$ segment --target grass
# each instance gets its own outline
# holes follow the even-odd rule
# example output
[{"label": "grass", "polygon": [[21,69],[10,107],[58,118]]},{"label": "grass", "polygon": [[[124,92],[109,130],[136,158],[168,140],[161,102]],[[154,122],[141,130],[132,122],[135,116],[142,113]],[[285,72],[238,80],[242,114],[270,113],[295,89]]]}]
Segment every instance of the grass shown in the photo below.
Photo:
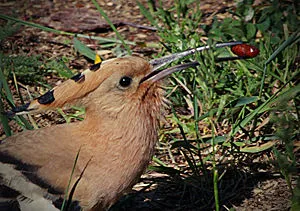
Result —
[{"label": "grass", "polygon": [[[277,158],[277,166],[284,176],[289,185],[291,181],[291,177],[297,175],[294,170],[296,159],[293,155],[293,143],[299,135],[299,128],[292,127],[292,125],[299,125],[299,105],[292,102],[299,102],[300,88],[298,84],[299,68],[294,69],[295,62],[299,51],[299,32],[295,27],[296,12],[285,14],[284,11],[294,11],[295,7],[284,2],[275,1],[271,4],[264,7],[253,7],[250,1],[241,3],[231,17],[226,18],[222,21],[216,20],[210,25],[202,25],[203,33],[199,28],[202,13],[198,8],[190,6],[191,2],[175,1],[174,6],[166,9],[161,6],[155,11],[148,10],[143,5],[139,4],[141,11],[154,26],[158,26],[158,22],[164,25],[159,27],[158,33],[164,46],[162,53],[168,52],[173,53],[189,48],[193,48],[202,45],[201,36],[207,37],[207,43],[223,42],[234,40],[241,40],[258,46],[260,50],[260,55],[254,59],[220,63],[216,63],[216,58],[226,52],[209,52],[205,55],[196,55],[196,59],[202,64],[197,70],[187,70],[183,72],[174,74],[167,89],[167,95],[174,107],[183,107],[189,109],[190,115],[179,115],[174,112],[168,119],[172,125],[178,125],[180,130],[172,131],[164,130],[162,133],[170,137],[164,140],[172,143],[170,147],[180,149],[189,166],[181,169],[183,174],[199,175],[205,173],[209,168],[213,173],[213,177],[215,201],[215,209],[219,211],[220,205],[218,190],[220,179],[217,173],[224,161],[215,155],[221,153],[223,159],[232,157],[237,161],[240,157],[240,152],[256,154],[262,154],[266,151],[272,149]],[[276,108],[284,103],[288,103],[285,109],[293,116],[293,121],[287,121],[284,130],[292,140],[285,141],[281,144],[276,144],[278,140],[282,141],[277,131],[281,129],[279,125],[275,126],[272,117],[278,112]],[[206,146],[211,146],[212,154],[205,157],[201,156]],[[277,155],[277,148],[282,150],[282,147],[290,152]],[[226,173],[226,168],[218,174]],[[283,17],[280,21],[277,17]],[[259,33],[262,37],[257,37]],[[190,59],[185,57],[185,61]],[[294,188],[290,188],[292,193]]]},{"label": "grass", "polygon": [[[153,57],[160,57],[166,54],[174,53],[203,45],[203,39],[208,44],[213,45],[218,42],[226,42],[234,40],[240,40],[257,46],[261,52],[258,57],[246,60],[218,62],[216,58],[233,55],[229,49],[215,49],[187,57],[173,63],[180,63],[196,60],[200,63],[199,67],[173,74],[166,86],[166,94],[171,103],[171,108],[166,120],[171,129],[167,127],[162,128],[158,146],[160,153],[154,158],[155,164],[148,168],[171,175],[177,174],[183,178],[204,176],[207,184],[213,184],[214,202],[210,205],[217,211],[223,206],[225,197],[220,188],[229,166],[249,170],[248,166],[240,166],[245,160],[271,153],[275,158],[272,162],[285,179],[293,195],[291,202],[294,210],[298,210],[299,187],[293,187],[291,181],[297,179],[297,160],[294,143],[299,139],[299,67],[296,62],[299,57],[299,47],[300,33],[297,27],[297,7],[287,1],[275,1],[259,6],[253,6],[253,1],[244,1],[238,4],[235,10],[229,10],[227,17],[222,20],[215,18],[211,24],[202,24],[203,14],[199,7],[199,1],[192,0],[188,1],[176,0],[168,9],[159,1],[158,5],[154,5],[152,1],[148,1],[148,5],[144,5],[137,1],[141,12],[157,30],[157,34],[160,38],[161,48],[159,53]],[[1,62],[1,94],[0,109],[4,112],[4,104],[14,106],[14,101],[9,87],[19,83],[6,83],[14,79],[6,77],[7,65]],[[11,21],[55,33],[76,36],[67,32],[58,31],[2,15],[0,17],[10,21],[13,30],[16,26]],[[74,42],[77,50],[93,60],[94,55],[78,40],[74,37]],[[7,137],[11,134],[7,118],[1,114],[1,120]],[[121,44],[130,53],[129,44],[135,44],[124,41],[114,28],[119,40],[112,40]],[[24,128],[30,128],[30,124],[22,117],[15,117],[16,122]],[[42,63],[38,60],[34,63],[36,57],[28,57],[28,64],[36,65],[34,69],[39,68]],[[66,114],[60,111],[64,118],[68,121],[79,116]],[[52,69],[61,70],[59,62],[51,61]],[[66,69],[60,74],[69,78],[72,72]],[[12,65],[15,72],[22,65],[15,61]],[[17,79],[27,82],[26,75],[20,75]],[[103,16],[104,11],[98,5],[97,8]],[[182,157],[176,164],[174,157]],[[6,29],[8,36],[14,31]],[[168,167],[172,161],[175,167]],[[88,37],[83,34],[76,37]],[[180,165],[183,161],[187,165]],[[182,109],[186,112],[177,112]],[[34,82],[40,80],[36,78]],[[84,112],[79,109],[79,113]]]}]

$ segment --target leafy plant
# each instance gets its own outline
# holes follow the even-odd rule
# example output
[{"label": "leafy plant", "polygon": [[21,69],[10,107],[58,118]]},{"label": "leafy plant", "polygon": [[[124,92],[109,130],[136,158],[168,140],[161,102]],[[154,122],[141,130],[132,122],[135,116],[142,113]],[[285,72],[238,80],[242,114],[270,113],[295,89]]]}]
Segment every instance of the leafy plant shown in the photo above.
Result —
[{"label": "leafy plant", "polygon": [[[173,53],[190,48],[201,45],[199,24],[208,38],[207,42],[212,45],[217,42],[221,42],[233,40],[241,40],[256,44],[260,50],[260,55],[256,58],[238,61],[218,63],[216,59],[224,54],[231,54],[227,48],[220,51],[207,51],[194,57],[201,65],[196,69],[190,69],[173,75],[166,88],[168,96],[174,108],[172,114],[167,118],[171,125],[177,125],[180,130],[171,130],[165,129],[162,133],[171,136],[172,149],[181,151],[184,158],[189,166],[180,170],[186,174],[197,175],[206,174],[207,169],[212,169],[214,177],[215,203],[216,211],[219,207],[218,187],[219,177],[217,172],[223,164],[223,158],[233,157],[235,161],[241,156],[240,152],[257,154],[275,147],[278,139],[276,132],[279,126],[268,120],[275,107],[284,98],[284,102],[296,101],[295,94],[299,92],[297,82],[298,68],[294,68],[299,49],[299,36],[295,27],[295,21],[297,17],[295,5],[290,5],[283,1],[275,1],[258,6],[253,6],[253,1],[241,1],[235,11],[231,11],[234,18],[228,17],[222,20],[215,19],[211,25],[200,24],[202,13],[195,5],[197,1],[176,1],[172,7],[166,8],[161,5],[154,10],[149,5],[149,11],[139,2],[140,10],[151,23],[158,28],[158,33],[161,39],[163,48],[162,53],[168,52]],[[203,156],[203,149],[209,147],[212,151],[211,155]],[[176,109],[186,110],[188,114],[177,114]],[[293,109],[292,113],[299,122],[297,109]],[[222,153],[221,160],[216,157],[216,153]],[[282,171],[287,168],[282,164]],[[226,170],[218,173],[223,175]],[[293,148],[292,141],[289,148]],[[278,19],[281,15],[285,18]],[[291,141],[296,139],[291,136]],[[163,171],[166,166],[162,166]],[[188,60],[192,58],[184,58]]]},{"label": "leafy plant", "polygon": [[17,32],[19,30],[20,26],[19,24],[15,24],[15,22],[13,21],[6,21],[8,22],[4,25],[0,26],[0,42],[4,41],[7,37],[11,36]]},{"label": "leafy plant", "polygon": [[44,77],[46,72],[43,66],[40,56],[7,56],[3,54],[0,54],[0,61],[3,65],[5,70],[4,74],[11,80],[12,80],[14,76],[19,81],[26,84],[30,84],[38,82],[44,80]]}]

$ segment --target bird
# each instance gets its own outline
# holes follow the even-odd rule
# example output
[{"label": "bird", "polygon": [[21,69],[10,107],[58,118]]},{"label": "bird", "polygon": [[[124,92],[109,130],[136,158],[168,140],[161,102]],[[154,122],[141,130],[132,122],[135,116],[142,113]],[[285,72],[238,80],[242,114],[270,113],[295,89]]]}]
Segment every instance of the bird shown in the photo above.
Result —
[{"label": "bird", "polygon": [[[135,56],[128,56],[106,60],[99,64],[76,75],[50,90],[36,99],[22,106],[12,109],[9,115],[18,115],[28,113],[42,112],[51,109],[73,105],[79,105],[85,107],[85,115],[84,120],[67,124],[62,124],[18,133],[1,141],[0,148],[0,199],[12,199],[7,200],[14,209],[10,210],[32,211],[39,210],[52,211],[61,209],[64,200],[67,199],[67,209],[72,210],[97,211],[107,210],[125,193],[129,191],[143,173],[152,158],[158,135],[159,125],[166,102],[163,87],[163,79],[172,73],[191,67],[196,67],[199,62],[191,62],[171,67],[163,70],[158,70],[164,65],[198,51],[202,51],[210,47],[206,46],[200,48],[149,61],[143,58]],[[219,47],[239,45],[240,41],[216,45]],[[66,198],[66,193],[73,197]]]}]

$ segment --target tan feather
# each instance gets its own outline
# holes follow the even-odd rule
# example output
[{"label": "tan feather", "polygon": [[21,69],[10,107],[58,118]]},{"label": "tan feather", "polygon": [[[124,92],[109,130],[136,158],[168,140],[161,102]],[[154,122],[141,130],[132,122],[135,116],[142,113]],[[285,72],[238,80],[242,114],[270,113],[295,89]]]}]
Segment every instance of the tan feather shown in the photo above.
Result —
[{"label": "tan feather", "polygon": [[[62,195],[67,186],[77,152],[81,148],[75,171],[75,177],[71,180],[73,185],[88,161],[91,160],[76,189],[73,199],[79,201],[84,210],[99,210],[108,208],[127,190],[131,188],[137,179],[142,174],[152,155],[157,136],[158,122],[163,96],[158,82],[146,82],[140,83],[141,79],[152,70],[149,63],[143,59],[136,57],[125,57],[104,62],[96,72],[84,71],[85,81],[78,82],[71,79],[52,89],[54,101],[47,104],[47,99],[42,104],[37,100],[31,102],[27,109],[37,111],[65,106],[66,104],[79,103],[86,107],[86,115],[84,121],[75,123],[54,126],[33,131],[26,131],[8,138],[0,145],[2,155],[13,157],[18,164],[31,166],[26,171],[35,176],[35,183],[43,182],[56,191],[58,197]],[[132,82],[129,87],[122,87],[119,80],[125,76],[131,78]],[[7,179],[3,181],[8,187],[11,181]],[[5,174],[5,169],[0,168],[1,174]],[[29,179],[24,176],[24,181]],[[23,189],[17,190],[22,193]]]}]

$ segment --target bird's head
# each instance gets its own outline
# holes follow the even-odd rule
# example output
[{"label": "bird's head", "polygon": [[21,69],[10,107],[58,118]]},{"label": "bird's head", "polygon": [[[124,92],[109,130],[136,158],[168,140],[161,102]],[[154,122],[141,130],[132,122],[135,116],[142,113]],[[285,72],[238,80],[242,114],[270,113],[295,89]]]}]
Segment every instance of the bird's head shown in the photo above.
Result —
[{"label": "bird's head", "polygon": [[154,106],[157,111],[162,101],[162,92],[160,86],[160,78],[149,78],[150,74],[153,73],[153,66],[143,58],[131,56],[126,57],[111,59],[103,62],[97,70],[87,70],[62,83],[35,100],[23,106],[15,108],[13,112],[19,114],[39,111],[57,107],[63,107],[70,104],[78,103],[86,107],[87,111],[91,110],[98,113],[104,111],[112,113],[118,113],[123,109],[130,106],[134,108],[140,109],[146,105],[151,104],[150,109]]},{"label": "bird's head", "polygon": [[[142,58],[131,56],[119,58],[109,60],[103,63],[98,71],[99,71],[99,78],[96,83],[97,83],[96,88],[93,92],[89,93],[87,100],[90,102],[101,104],[106,106],[110,106],[113,104],[121,105],[126,103],[130,103],[134,104],[138,101],[147,101],[146,97],[147,98],[150,96],[156,95],[156,90],[159,86],[160,80],[152,81],[154,80],[144,80],[145,76],[151,73],[152,69],[153,69],[149,62]],[[91,84],[94,80],[96,78],[91,78]],[[86,104],[90,104],[87,101]]]}]

